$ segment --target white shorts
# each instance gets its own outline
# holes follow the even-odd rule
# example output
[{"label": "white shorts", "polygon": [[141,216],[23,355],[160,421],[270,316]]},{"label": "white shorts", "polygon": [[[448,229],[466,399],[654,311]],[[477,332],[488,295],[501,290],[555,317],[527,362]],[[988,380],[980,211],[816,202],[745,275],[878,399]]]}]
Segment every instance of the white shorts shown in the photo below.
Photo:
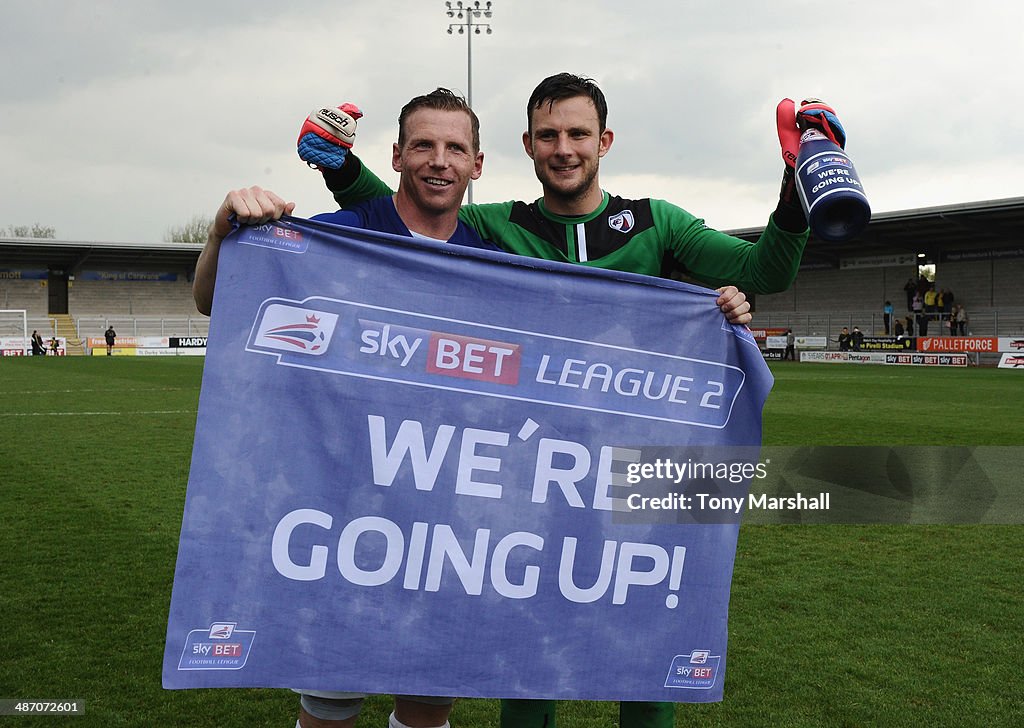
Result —
[{"label": "white shorts", "polygon": [[[304,710],[311,715],[322,720],[344,720],[354,717],[360,713],[363,701],[369,694],[353,692],[306,690],[292,689],[301,695],[300,701]],[[400,695],[395,698],[432,705],[452,705],[455,698],[428,696],[412,696]]]}]

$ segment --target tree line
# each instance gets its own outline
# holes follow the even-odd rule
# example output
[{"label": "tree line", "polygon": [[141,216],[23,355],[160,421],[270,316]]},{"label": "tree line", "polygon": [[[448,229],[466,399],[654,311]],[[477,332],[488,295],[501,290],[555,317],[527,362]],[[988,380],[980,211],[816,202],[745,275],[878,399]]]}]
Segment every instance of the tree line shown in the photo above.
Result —
[{"label": "tree line", "polygon": [[[201,215],[195,215],[191,220],[182,225],[169,227],[164,237],[165,242],[188,243],[203,245],[207,240],[207,233],[213,221],[212,217]],[[56,239],[56,227],[36,223],[32,225],[10,225],[0,228],[0,236],[19,238]]]}]

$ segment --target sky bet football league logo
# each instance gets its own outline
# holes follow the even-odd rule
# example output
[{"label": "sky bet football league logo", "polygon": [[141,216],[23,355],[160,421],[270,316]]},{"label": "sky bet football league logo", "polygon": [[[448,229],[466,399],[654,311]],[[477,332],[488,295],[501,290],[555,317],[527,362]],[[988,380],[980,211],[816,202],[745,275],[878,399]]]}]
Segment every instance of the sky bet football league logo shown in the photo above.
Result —
[{"label": "sky bet football league logo", "polygon": [[665,684],[665,688],[705,689],[709,689],[713,687],[717,678],[721,659],[721,655],[711,655],[709,650],[694,650],[689,654],[675,656],[670,667]]},{"label": "sky bet football league logo", "polygon": [[338,314],[276,303],[272,303],[265,308],[257,330],[256,343],[265,348],[292,353],[302,353],[321,355],[327,351],[338,319]]},{"label": "sky bet football league logo", "polygon": [[208,629],[193,630],[188,633],[178,666],[178,670],[236,670],[244,667],[255,635],[255,630],[238,630],[234,622],[213,622]]}]

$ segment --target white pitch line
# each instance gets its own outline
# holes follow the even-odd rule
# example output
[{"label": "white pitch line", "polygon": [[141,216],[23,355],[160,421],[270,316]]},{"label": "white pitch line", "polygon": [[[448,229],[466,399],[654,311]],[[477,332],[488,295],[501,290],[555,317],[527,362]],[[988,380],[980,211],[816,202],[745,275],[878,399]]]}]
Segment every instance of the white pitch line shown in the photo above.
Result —
[{"label": "white pitch line", "polygon": [[194,414],[197,410],[160,410],[158,411],[130,411],[126,412],[116,411],[96,411],[74,412],[33,412],[11,413],[0,413],[0,417],[43,416],[112,416],[135,415],[153,415],[176,414]]},{"label": "white pitch line", "polygon": [[120,394],[125,393],[150,392],[175,391],[187,391],[198,390],[198,387],[152,387],[150,388],[122,389],[112,389],[108,388],[96,389],[69,389],[61,390],[55,389],[39,390],[6,391],[0,390],[0,396],[25,395],[71,394],[90,393],[116,393]]}]

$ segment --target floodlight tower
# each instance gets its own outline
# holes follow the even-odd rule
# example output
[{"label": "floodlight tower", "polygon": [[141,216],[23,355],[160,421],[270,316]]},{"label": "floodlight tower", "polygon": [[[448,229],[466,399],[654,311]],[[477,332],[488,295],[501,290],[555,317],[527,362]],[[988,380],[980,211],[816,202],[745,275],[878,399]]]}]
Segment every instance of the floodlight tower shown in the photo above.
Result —
[{"label": "floodlight tower", "polygon": [[[493,33],[489,22],[478,22],[481,17],[488,19],[492,17],[492,2],[488,0],[482,3],[478,0],[469,1],[457,0],[454,3],[450,1],[446,2],[446,15],[450,19],[447,31],[450,35],[455,34],[456,28],[459,35],[465,34],[467,39],[467,102],[472,109],[472,38],[474,34],[480,35],[484,28],[487,34]],[[468,201],[471,205],[473,201],[473,186],[471,180],[468,187]]]}]

